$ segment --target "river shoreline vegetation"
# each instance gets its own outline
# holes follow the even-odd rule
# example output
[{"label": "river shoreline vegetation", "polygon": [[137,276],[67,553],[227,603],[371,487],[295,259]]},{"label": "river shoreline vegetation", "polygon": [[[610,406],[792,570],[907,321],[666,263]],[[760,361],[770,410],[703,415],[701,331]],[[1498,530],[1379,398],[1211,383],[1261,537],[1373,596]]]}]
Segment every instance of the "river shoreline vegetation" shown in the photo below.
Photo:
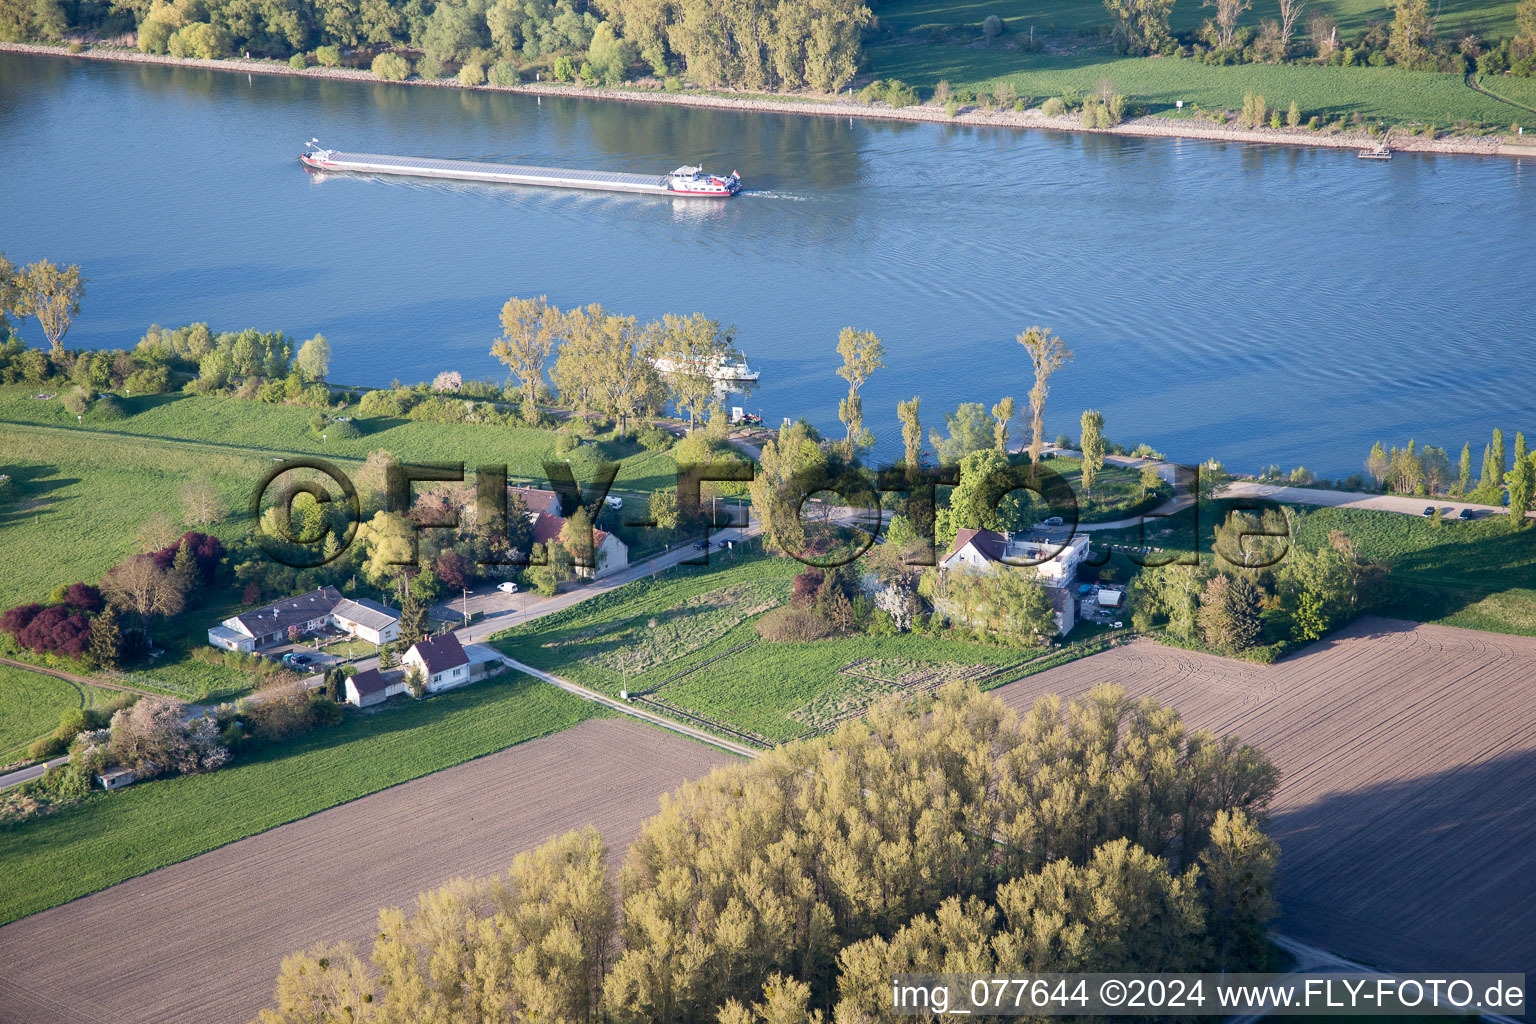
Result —
[{"label": "river shoreline vegetation", "polygon": [[851,87],[863,102],[893,109],[922,104],[948,113],[1037,111],[1101,130],[1146,113],[1190,126],[1251,131],[1283,130],[1320,135],[1474,136],[1532,125],[1533,105],[1522,101],[1536,61],[1536,0],[1493,3],[1439,19],[1424,0],[1397,0],[1377,10],[1355,0],[1266,0],[1256,12],[1241,0],[1152,4],[1080,0],[1021,10],[1010,0],[988,5],[909,0],[861,5],[849,0],[814,0],[747,6],[711,23],[702,0],[662,7],[625,0],[562,0],[532,4],[455,0],[349,5],[320,1],[258,7],[189,1],[113,5],[0,1],[0,41],[119,45],[182,59],[216,59],[243,54],[283,61],[286,70],[364,68],[383,80],[451,80],[462,87],[514,87],[529,80],[666,92],[730,90],[746,95],[828,97]]}]

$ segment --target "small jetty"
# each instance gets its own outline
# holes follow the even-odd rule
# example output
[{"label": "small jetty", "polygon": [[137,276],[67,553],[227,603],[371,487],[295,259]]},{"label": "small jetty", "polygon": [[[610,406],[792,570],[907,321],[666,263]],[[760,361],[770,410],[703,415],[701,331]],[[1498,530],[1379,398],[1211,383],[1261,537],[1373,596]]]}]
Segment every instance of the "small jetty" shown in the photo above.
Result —
[{"label": "small jetty", "polygon": [[1373,148],[1363,149],[1359,151],[1357,155],[1359,159],[1366,160],[1388,160],[1392,159],[1392,151],[1384,143]]},{"label": "small jetty", "polygon": [[505,184],[634,193],[653,195],[728,198],[740,192],[741,180],[735,172],[726,177],[707,174],[697,167],[685,165],[666,175],[647,175],[617,172],[558,169],[484,162],[344,152],[319,148],[317,140],[311,140],[307,149],[299,158],[304,167],[318,171],[392,175]]}]

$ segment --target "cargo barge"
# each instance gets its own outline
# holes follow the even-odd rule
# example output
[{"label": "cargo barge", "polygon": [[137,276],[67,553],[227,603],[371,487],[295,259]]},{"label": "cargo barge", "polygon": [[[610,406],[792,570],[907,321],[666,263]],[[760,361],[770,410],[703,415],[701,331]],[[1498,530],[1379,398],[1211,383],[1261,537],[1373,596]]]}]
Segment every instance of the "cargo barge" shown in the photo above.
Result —
[{"label": "cargo barge", "polygon": [[484,162],[342,152],[318,147],[318,140],[312,140],[298,159],[307,168],[319,171],[394,175],[492,183],[622,192],[653,195],[717,198],[730,198],[741,190],[741,178],[735,171],[724,177],[706,173],[697,167],[685,165],[665,175],[645,175],[628,173],[545,168]]}]

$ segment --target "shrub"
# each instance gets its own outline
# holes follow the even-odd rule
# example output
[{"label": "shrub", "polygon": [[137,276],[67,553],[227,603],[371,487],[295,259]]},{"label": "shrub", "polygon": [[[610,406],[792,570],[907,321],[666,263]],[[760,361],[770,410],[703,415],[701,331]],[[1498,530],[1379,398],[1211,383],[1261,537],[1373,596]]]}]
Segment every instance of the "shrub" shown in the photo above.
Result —
[{"label": "shrub", "polygon": [[786,605],[773,609],[759,619],[755,630],[766,640],[778,642],[801,642],[817,640],[831,636],[834,632],[830,624],[819,614],[811,608]]},{"label": "shrub", "polygon": [[955,99],[950,99],[945,104],[946,115],[952,118],[957,116],[960,108],[959,104]]},{"label": "shrub", "polygon": [[290,68],[294,70],[301,71],[306,70],[307,66],[307,59],[304,53],[295,53],[289,59],[288,63]]},{"label": "shrub", "polygon": [[555,58],[551,68],[551,74],[558,82],[569,82],[575,77],[575,69],[570,56],[562,55]]},{"label": "shrub", "polygon": [[476,87],[486,83],[486,71],[481,65],[474,63],[466,63],[461,68],[458,75],[458,80],[461,85],[467,87]]},{"label": "shrub", "polygon": [[425,80],[436,80],[443,74],[444,68],[443,62],[429,54],[418,60],[415,69],[418,76]]},{"label": "shrub", "polygon": [[126,419],[130,414],[126,404],[120,397],[114,394],[104,394],[94,405],[94,417],[101,421],[116,421]]},{"label": "shrub", "polygon": [[138,47],[143,53],[162,54],[167,52],[169,39],[175,30],[172,26],[163,21],[151,18],[144,21],[137,31]]},{"label": "shrub", "polygon": [[321,66],[334,68],[341,66],[342,58],[340,47],[333,45],[322,45],[315,50],[316,62]]},{"label": "shrub", "polygon": [[892,80],[886,87],[884,99],[892,107],[898,109],[918,104],[919,100],[916,90],[912,87],[897,80]]},{"label": "shrub", "polygon": [[1004,27],[1001,19],[996,14],[986,16],[982,24],[982,32],[986,39],[990,41],[1002,34]]},{"label": "shrub", "polygon": [[89,392],[82,388],[74,387],[63,399],[64,406],[70,414],[80,416],[90,408],[91,400]]},{"label": "shrub", "polygon": [[372,62],[371,70],[375,77],[389,81],[402,81],[411,73],[409,63],[402,57],[393,53],[383,53],[376,56]]},{"label": "shrub", "polygon": [[682,81],[679,77],[670,75],[665,77],[663,84],[664,90],[670,93],[677,93],[683,91],[683,85]]},{"label": "shrub", "polygon": [[1282,118],[1279,110],[1273,110],[1270,115],[1269,126],[1273,129],[1278,129],[1282,127]]},{"label": "shrub", "polygon": [[1297,102],[1293,100],[1289,107],[1286,118],[1286,123],[1291,127],[1296,127],[1301,123],[1302,117],[1302,113]]},{"label": "shrub", "polygon": [[674,442],[673,434],[652,425],[639,433],[638,440],[643,447],[652,452],[663,452],[671,448]]},{"label": "shrub", "polygon": [[349,419],[332,420],[327,426],[326,433],[329,439],[355,439],[361,436],[362,432],[353,420]]},{"label": "shrub", "polygon": [[1055,97],[1051,97],[1042,104],[1042,113],[1047,116],[1056,117],[1064,115],[1066,111],[1066,106],[1062,99]]},{"label": "shrub", "polygon": [[510,87],[518,85],[521,80],[520,73],[515,64],[509,61],[499,61],[491,68],[488,76],[491,84],[500,87]]},{"label": "shrub", "polygon": [[364,394],[358,406],[360,414],[367,417],[398,417],[406,415],[415,403],[415,397],[408,389],[399,388],[391,390],[383,389],[370,391]]},{"label": "shrub", "polygon": [[169,39],[167,45],[170,54],[179,58],[190,57],[213,59],[225,56],[232,44],[228,34],[207,23],[197,22],[178,29]]},{"label": "shrub", "polygon": [[67,742],[61,739],[56,735],[51,734],[34,741],[29,746],[27,752],[30,759],[38,761],[46,760],[63,754],[67,749]]},{"label": "shrub", "polygon": [[70,41],[67,47],[69,54],[79,54],[84,52],[85,47],[80,41]]},{"label": "shrub", "polygon": [[169,389],[169,370],[163,366],[155,366],[137,370],[125,379],[124,386],[129,393],[146,394],[160,394]]}]

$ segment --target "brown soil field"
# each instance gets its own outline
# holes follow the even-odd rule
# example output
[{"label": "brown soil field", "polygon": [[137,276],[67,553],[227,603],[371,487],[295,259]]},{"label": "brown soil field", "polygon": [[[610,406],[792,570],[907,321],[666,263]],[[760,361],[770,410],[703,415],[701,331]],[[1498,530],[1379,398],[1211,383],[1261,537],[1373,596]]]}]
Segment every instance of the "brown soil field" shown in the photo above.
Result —
[{"label": "brown soil field", "polygon": [[633,722],[608,719],[593,721],[406,783],[235,843],[0,928],[0,1023],[99,1022],[103,1024],[232,1024],[249,1021],[269,1000],[282,956],[318,941],[350,940],[367,954],[379,906],[409,904],[417,893],[454,877],[501,873],[517,853],[573,828],[594,823],[620,856],[664,793],[730,759],[725,753]]},{"label": "brown soil field", "polygon": [[1050,670],[994,691],[1020,710],[1045,693],[1074,695],[1104,681],[1177,707],[1190,726],[1237,734],[1264,750],[1283,772],[1269,828],[1281,847],[1280,933],[1370,965],[1403,970],[1536,971],[1536,640],[1371,617],[1273,666],[1260,666],[1140,642]]}]

